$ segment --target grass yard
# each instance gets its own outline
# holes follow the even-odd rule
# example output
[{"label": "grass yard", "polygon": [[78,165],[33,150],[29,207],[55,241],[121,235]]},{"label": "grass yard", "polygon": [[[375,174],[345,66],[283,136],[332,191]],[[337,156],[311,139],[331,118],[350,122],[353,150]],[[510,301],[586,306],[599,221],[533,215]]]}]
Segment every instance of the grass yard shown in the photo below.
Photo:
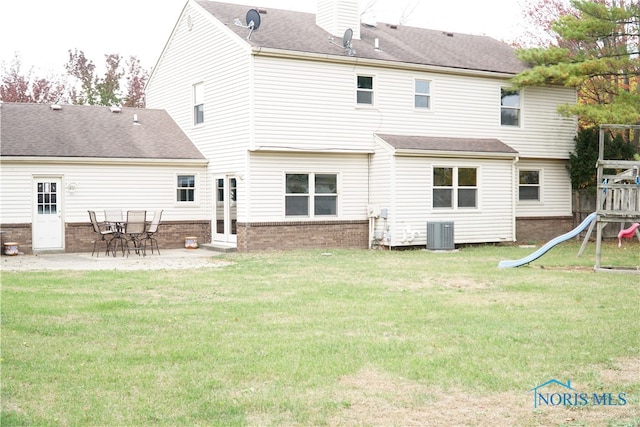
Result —
[{"label": "grass yard", "polygon": [[[146,425],[302,425],[639,426],[640,418],[640,275],[593,272],[595,244],[590,244],[582,258],[576,258],[580,241],[558,246],[528,267],[500,270],[496,266],[501,259],[518,259],[534,249],[498,246],[469,246],[457,252],[336,250],[231,254],[217,257],[228,264],[215,269],[143,271],[32,272],[2,273],[2,426],[23,425],[141,426]],[[534,410],[534,388],[551,379],[570,383],[576,392],[613,396],[608,405],[540,405]],[[615,242],[604,247],[603,265],[640,266],[640,243],[627,241],[621,250]],[[563,394],[554,384],[546,391]]]}]

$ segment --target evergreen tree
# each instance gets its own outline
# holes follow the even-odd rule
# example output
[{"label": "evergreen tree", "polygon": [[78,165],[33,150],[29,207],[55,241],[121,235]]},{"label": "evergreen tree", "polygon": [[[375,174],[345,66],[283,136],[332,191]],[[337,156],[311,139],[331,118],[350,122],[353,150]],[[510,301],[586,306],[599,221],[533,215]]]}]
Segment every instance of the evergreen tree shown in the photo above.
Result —
[{"label": "evergreen tree", "polygon": [[560,43],[544,48],[521,49],[517,51],[519,58],[533,67],[516,76],[512,82],[519,87],[552,84],[578,88],[581,102],[575,105],[564,105],[560,111],[567,115],[577,115],[585,124],[634,124],[640,122],[640,3],[636,0],[620,0],[607,5],[597,1],[571,0],[575,13],[561,16],[552,26]]}]

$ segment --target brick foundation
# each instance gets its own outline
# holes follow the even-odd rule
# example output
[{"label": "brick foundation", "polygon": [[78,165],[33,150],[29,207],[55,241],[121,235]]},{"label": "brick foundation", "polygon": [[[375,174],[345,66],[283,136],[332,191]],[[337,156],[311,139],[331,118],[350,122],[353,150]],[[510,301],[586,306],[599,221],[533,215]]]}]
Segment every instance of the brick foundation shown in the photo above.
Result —
[{"label": "brick foundation", "polygon": [[[237,223],[238,250],[244,252],[266,250],[285,250],[309,248],[359,248],[366,249],[368,245],[368,221],[363,221],[279,222],[253,223]],[[521,243],[548,241],[573,229],[575,225],[572,216],[543,218],[535,217],[524,217],[516,219],[517,241]],[[163,221],[157,235],[159,248],[184,248],[184,238],[188,236],[197,236],[199,244],[211,242],[211,223],[207,221]],[[65,252],[92,252],[94,236],[90,223],[66,223],[65,228]],[[0,229],[5,232],[2,236],[2,242],[17,242],[21,253],[32,254],[31,223],[22,224],[0,224]]]},{"label": "brick foundation", "polygon": [[311,248],[368,248],[368,221],[344,221],[294,222],[238,223],[237,227],[238,251],[245,252],[265,250],[285,250]]},{"label": "brick foundation", "polygon": [[[185,237],[190,236],[198,237],[198,243],[208,243],[211,239],[211,221],[162,221],[156,236],[160,250],[164,248],[179,248],[184,247]],[[93,242],[96,237],[93,231],[91,223],[65,223],[65,252],[91,252],[93,248]],[[1,224],[0,229],[5,232],[2,236],[2,242],[17,242],[19,246],[19,251],[26,254],[33,254],[31,223],[25,224]]]},{"label": "brick foundation", "polygon": [[[32,240],[31,223],[22,224],[0,224],[0,229],[4,232],[1,236],[2,243],[9,242],[14,242],[18,243],[20,252],[31,254]],[[4,254],[4,246],[0,250],[3,256]]]},{"label": "brick foundation", "polygon": [[574,221],[572,216],[563,216],[559,217],[521,217],[516,219],[516,233],[517,241],[521,243],[534,242],[546,242],[573,229],[574,227]]}]

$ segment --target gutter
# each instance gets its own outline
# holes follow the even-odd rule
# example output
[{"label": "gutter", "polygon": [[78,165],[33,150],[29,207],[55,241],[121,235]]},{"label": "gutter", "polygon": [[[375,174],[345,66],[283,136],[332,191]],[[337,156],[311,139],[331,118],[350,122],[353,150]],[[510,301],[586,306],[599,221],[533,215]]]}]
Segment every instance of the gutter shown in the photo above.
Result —
[{"label": "gutter", "polygon": [[307,149],[303,148],[280,146],[258,146],[247,151],[252,152],[277,152],[300,153],[317,153],[324,154],[328,153],[333,154],[374,154],[374,149],[355,149],[333,148],[313,148]]},{"label": "gutter", "polygon": [[121,158],[78,157],[48,157],[26,156],[4,156],[0,158],[0,164],[70,164],[93,165],[112,165],[116,164],[133,165],[175,166],[206,166],[210,162],[206,159],[143,159]]},{"label": "gutter", "polygon": [[515,73],[497,72],[447,67],[431,65],[406,63],[394,61],[357,57],[350,57],[338,55],[295,51],[254,46],[251,53],[255,56],[262,56],[266,57],[313,61],[365,66],[414,71],[435,72],[439,73],[472,76],[506,79],[511,79],[516,75]]},{"label": "gutter", "polygon": [[518,159],[518,153],[485,152],[459,151],[424,150],[412,149],[396,149],[394,153],[397,156],[431,157],[450,157],[463,158],[486,159]]}]

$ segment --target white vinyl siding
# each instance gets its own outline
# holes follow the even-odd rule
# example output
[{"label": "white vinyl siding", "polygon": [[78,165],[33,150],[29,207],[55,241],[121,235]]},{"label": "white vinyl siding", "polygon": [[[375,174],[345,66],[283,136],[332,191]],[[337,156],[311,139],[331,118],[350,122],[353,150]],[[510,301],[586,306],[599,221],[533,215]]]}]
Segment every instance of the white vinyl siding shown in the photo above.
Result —
[{"label": "white vinyl siding", "polygon": [[[137,210],[141,209],[150,210],[163,209],[163,220],[203,220],[210,219],[210,201],[208,184],[206,180],[206,166],[156,165],[126,165],[114,163],[90,164],[35,164],[23,162],[11,164],[3,163],[1,168],[3,190],[0,194],[0,202],[2,206],[0,223],[30,223],[32,216],[32,175],[62,176],[62,209],[65,222],[89,222],[87,210],[95,210],[99,217],[107,209]],[[202,189],[199,203],[182,206],[176,202],[176,173],[187,175],[194,175],[201,178],[198,189]],[[72,192],[69,187],[72,182],[74,187]]]},{"label": "white vinyl siding", "polygon": [[380,120],[380,114],[373,108],[355,108],[356,78],[352,67],[334,64],[256,57],[254,103],[252,107],[254,112],[255,147],[274,147],[278,149],[353,150],[371,150],[373,146],[373,132]]},{"label": "white vinyl siding", "polygon": [[[515,169],[512,160],[482,159],[438,158],[414,156],[391,155],[389,146],[377,138],[376,153],[371,162],[372,168],[371,190],[372,202],[379,206],[388,208],[388,220],[375,220],[375,231],[383,231],[388,228],[392,246],[426,245],[426,222],[431,221],[454,221],[455,243],[472,243],[513,241],[515,236],[514,221],[514,192],[516,188],[512,183]],[[477,168],[478,208],[453,210],[434,209],[432,196],[433,178],[433,167],[451,164],[464,168]],[[409,232],[419,232],[416,237],[408,241]]]},{"label": "white vinyl siding", "polygon": [[[318,220],[361,220],[366,217],[367,195],[367,155],[357,155],[270,153],[251,153],[251,162],[252,178],[247,188],[251,189],[247,196],[252,202],[252,210],[250,222]],[[338,179],[337,208],[338,216],[285,216],[285,178],[288,173],[304,173],[300,169],[301,164],[307,170],[317,174],[337,175]]]},{"label": "white vinyl siding", "polygon": [[[566,168],[567,162],[563,161],[541,160],[532,160],[522,159],[516,164],[517,170],[535,170],[540,172],[540,201],[525,200],[517,202],[517,207],[516,211],[518,217],[541,217],[568,216],[572,215],[572,194],[570,178]],[[516,181],[515,186],[517,190],[518,186]],[[518,174],[515,175],[517,180]]]},{"label": "white vinyl siding", "polygon": [[[409,157],[396,156],[395,201],[392,226],[392,234],[395,245],[402,245],[401,239],[408,225],[412,230],[420,232],[420,236],[412,241],[411,245],[426,244],[426,221],[454,221],[455,243],[470,243],[512,241],[514,236],[513,219],[512,161],[508,160],[493,160],[489,159],[471,160],[447,158]],[[478,208],[453,210],[432,208],[433,168],[444,164],[452,164],[464,168],[477,168],[477,188]]]},{"label": "white vinyl siding", "polygon": [[[496,138],[514,148],[524,157],[555,158],[568,159],[568,153],[572,151],[576,125],[575,119],[562,117],[557,111],[559,105],[576,102],[575,90],[568,88],[526,88],[521,90],[521,127],[500,126],[500,113],[499,98],[500,88],[508,84],[507,80],[445,74],[384,69],[347,65],[257,56],[255,60],[254,125],[256,146],[279,146],[297,149],[334,149],[338,148],[371,149],[372,133],[484,138]],[[354,81],[357,75],[375,75],[374,84],[375,99],[373,108],[353,108],[356,88]],[[431,81],[431,103],[438,106],[425,115],[424,110],[415,108],[415,79]]]},{"label": "white vinyl siding", "polygon": [[[210,18],[207,12],[201,12],[199,6],[188,3],[146,88],[147,107],[165,109],[206,157],[217,159],[213,165],[222,167],[212,172],[228,173],[240,170],[245,166],[244,160],[250,143],[251,127],[249,101],[251,97],[251,58],[248,45],[236,36],[224,25]],[[194,127],[194,82],[204,82],[205,121]],[[189,15],[193,26],[189,31],[187,23]]]}]

